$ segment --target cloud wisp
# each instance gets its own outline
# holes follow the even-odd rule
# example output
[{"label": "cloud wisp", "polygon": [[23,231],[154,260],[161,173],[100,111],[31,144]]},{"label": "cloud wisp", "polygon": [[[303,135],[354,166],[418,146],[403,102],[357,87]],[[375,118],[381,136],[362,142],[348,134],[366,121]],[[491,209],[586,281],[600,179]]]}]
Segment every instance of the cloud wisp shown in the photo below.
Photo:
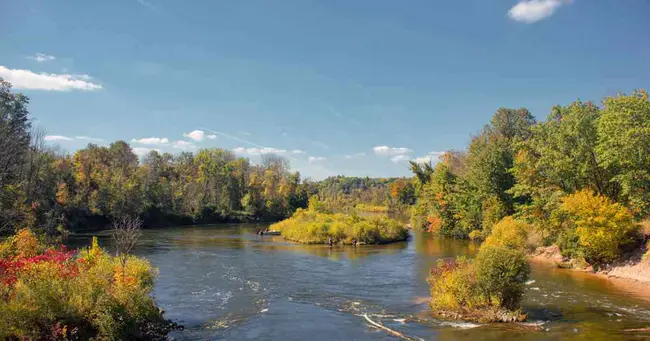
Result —
[{"label": "cloud wisp", "polygon": [[85,136],[75,136],[74,138],[78,140],[85,140],[93,142],[102,142],[105,141],[101,138],[96,138]]},{"label": "cloud wisp", "polygon": [[508,11],[508,16],[515,21],[527,23],[533,23],[549,17],[555,13],[560,7],[571,2],[571,0],[523,0],[520,1]]},{"label": "cloud wisp", "polygon": [[200,128],[202,129],[209,132],[213,134],[215,134],[215,139],[217,135],[222,136],[232,140],[240,142],[259,148],[266,148],[263,146],[258,144],[251,141],[234,136],[225,133],[212,130],[204,128]]},{"label": "cloud wisp", "polygon": [[403,147],[393,147],[387,146],[383,145],[385,146],[377,146],[373,147],[373,150],[376,155],[381,156],[392,156],[405,155],[413,152],[413,150]]},{"label": "cloud wisp", "polygon": [[167,138],[152,137],[148,138],[133,139],[129,142],[136,143],[137,143],[145,145],[165,145],[169,144],[169,139]]},{"label": "cloud wisp", "polygon": [[0,76],[11,83],[17,89],[56,91],[69,91],[73,90],[90,91],[99,90],[103,88],[101,85],[90,82],[91,77],[87,75],[55,74],[53,73],[36,73],[29,70],[11,69],[0,65]]},{"label": "cloud wisp", "polygon": [[41,53],[37,53],[33,56],[26,57],[40,63],[45,62],[51,61],[57,58],[53,56]]},{"label": "cloud wisp", "polygon": [[366,153],[362,152],[358,153],[351,154],[345,155],[344,154],[344,159],[353,159],[360,158],[366,156]]},{"label": "cloud wisp", "polygon": [[44,137],[45,142],[46,141],[72,141],[73,139],[73,138],[65,136],[57,135],[48,135]]},{"label": "cloud wisp", "polygon": [[318,156],[311,156],[308,158],[308,162],[311,163],[317,163],[322,162],[326,160],[326,157]]},{"label": "cloud wisp", "polygon": [[139,4],[143,6],[152,11],[157,11],[159,10],[157,6],[153,5],[151,2],[143,0],[136,0]]},{"label": "cloud wisp", "polygon": [[86,141],[95,142],[103,142],[104,140],[100,138],[97,138],[85,136],[77,136],[71,137],[59,135],[45,135],[44,140],[49,142],[64,141],[82,140]]},{"label": "cloud wisp", "polygon": [[281,155],[286,154],[305,154],[305,152],[301,150],[296,149],[289,151],[288,150],[269,147],[264,147],[260,148],[256,147],[247,148],[243,147],[238,147],[233,149],[234,152],[238,154],[256,155],[269,154],[277,154]]},{"label": "cloud wisp", "polygon": [[174,141],[172,144],[172,148],[183,150],[187,150],[196,148],[196,146],[192,143],[187,141],[179,140],[178,141]]}]

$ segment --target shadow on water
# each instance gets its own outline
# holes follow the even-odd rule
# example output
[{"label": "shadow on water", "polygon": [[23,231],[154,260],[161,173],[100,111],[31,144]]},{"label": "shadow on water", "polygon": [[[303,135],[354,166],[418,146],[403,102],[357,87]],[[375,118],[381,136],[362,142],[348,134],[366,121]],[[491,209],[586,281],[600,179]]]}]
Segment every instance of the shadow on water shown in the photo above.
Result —
[{"label": "shadow on water", "polygon": [[[160,270],[153,293],[168,317],[183,322],[187,330],[171,335],[174,339],[193,340],[217,339],[256,340],[396,340],[391,336],[368,326],[362,315],[367,313],[374,320],[407,335],[428,340],[611,340],[641,339],[642,334],[623,331],[650,326],[650,303],[640,300],[624,288],[612,286],[608,281],[579,273],[554,269],[545,265],[532,263],[532,280],[528,285],[523,307],[529,312],[530,322],[541,325],[542,331],[533,331],[525,325],[485,325],[441,321],[435,318],[428,308],[429,289],[425,279],[437,260],[461,255],[474,256],[478,248],[476,243],[435,237],[427,233],[413,230],[413,238],[408,242],[377,246],[342,246],[304,245],[287,242],[276,236],[259,236],[254,233],[266,225],[234,224],[145,230],[135,253],[148,259]],[[68,243],[71,248],[89,245],[92,234],[78,234],[70,237]],[[110,234],[102,231],[99,235],[100,245],[110,248]]]}]

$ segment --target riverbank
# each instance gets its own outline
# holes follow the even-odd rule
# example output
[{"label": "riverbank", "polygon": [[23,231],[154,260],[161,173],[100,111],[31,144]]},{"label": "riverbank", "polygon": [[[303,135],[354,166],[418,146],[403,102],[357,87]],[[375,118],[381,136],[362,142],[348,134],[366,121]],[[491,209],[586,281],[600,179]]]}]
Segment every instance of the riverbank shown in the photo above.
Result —
[{"label": "riverbank", "polygon": [[616,262],[606,269],[596,271],[591,267],[584,267],[584,268],[572,266],[570,262],[561,255],[557,246],[550,246],[548,247],[539,247],[534,253],[529,256],[529,260],[535,262],[547,265],[554,268],[582,273],[587,276],[599,278],[610,282],[616,287],[623,291],[631,292],[635,295],[647,301],[650,301],[650,291],[647,290],[647,286],[650,282],[650,257],[647,256],[648,252],[646,248],[639,248],[627,256],[626,259]]}]

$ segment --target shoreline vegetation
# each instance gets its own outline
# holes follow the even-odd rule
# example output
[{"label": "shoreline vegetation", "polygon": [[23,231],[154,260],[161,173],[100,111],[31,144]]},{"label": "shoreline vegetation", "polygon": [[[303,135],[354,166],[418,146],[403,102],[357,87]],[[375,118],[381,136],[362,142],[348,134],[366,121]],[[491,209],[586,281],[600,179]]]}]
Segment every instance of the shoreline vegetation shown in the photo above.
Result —
[{"label": "shoreline vegetation", "polygon": [[61,339],[163,340],[170,331],[181,327],[163,317],[163,311],[157,307],[151,295],[157,271],[146,260],[123,253],[117,256],[112,256],[102,249],[94,237],[91,246],[75,251],[68,250],[62,245],[50,246],[28,229],[23,229],[0,244],[0,339],[57,340]]},{"label": "shoreline vegetation", "polygon": [[[517,316],[519,312],[518,300],[523,293],[521,288],[527,277],[522,263],[536,251],[555,250],[551,256],[560,259],[555,262],[558,267],[582,269],[601,274],[645,280],[650,276],[650,257],[648,251],[650,208],[650,155],[644,151],[650,150],[650,103],[647,91],[639,90],[630,95],[620,95],[603,99],[602,106],[577,101],[567,106],[555,106],[545,121],[539,122],[525,109],[499,109],[479,134],[473,137],[466,151],[450,151],[444,154],[436,165],[412,163],[417,201],[411,208],[411,224],[443,236],[484,241],[476,260],[459,259],[438,264],[429,278],[432,290],[431,306],[434,312],[453,318],[473,320],[504,321],[493,309],[504,309]],[[498,282],[509,283],[507,287],[494,286],[494,278],[501,278]],[[500,253],[486,251],[496,247],[504,248]],[[508,255],[507,250],[516,250],[516,254]],[[486,271],[496,277],[484,275]]]},{"label": "shoreline vegetation", "polygon": [[312,199],[309,209],[298,209],[291,217],[270,226],[271,230],[280,231],[284,239],[305,244],[328,244],[331,238],[333,244],[353,245],[356,241],[357,243],[374,245],[405,241],[409,238],[409,231],[402,223],[386,217],[362,217],[355,214],[331,213],[318,211],[315,207],[319,205]]}]

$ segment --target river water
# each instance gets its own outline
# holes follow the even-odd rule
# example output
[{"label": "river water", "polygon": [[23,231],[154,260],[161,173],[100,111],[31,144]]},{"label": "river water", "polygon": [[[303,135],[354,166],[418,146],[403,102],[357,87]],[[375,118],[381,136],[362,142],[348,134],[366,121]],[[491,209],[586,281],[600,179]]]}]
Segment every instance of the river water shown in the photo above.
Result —
[{"label": "river water", "polygon": [[[650,335],[625,330],[650,327],[650,302],[643,298],[650,286],[618,286],[614,283],[591,275],[554,268],[545,264],[532,263],[533,270],[523,306],[529,313],[529,322],[542,325],[540,330],[505,324],[485,325],[441,321],[433,317],[427,306],[428,286],[425,280],[430,269],[438,259],[473,254],[477,247],[469,242],[439,238],[423,232],[414,232],[411,241],[381,246],[335,247],[293,244],[273,236],[257,236],[254,232],[267,226],[261,225],[233,224],[229,225],[186,227],[145,230],[135,253],[150,260],[159,270],[154,292],[157,303],[166,311],[165,316],[185,325],[185,330],[172,333],[169,338],[180,340],[395,340],[394,336],[370,326],[364,318],[364,313],[373,320],[417,340],[637,340]],[[87,245],[92,234],[79,234],[69,237],[71,246]],[[110,249],[110,239],[107,234],[99,233],[100,243]]]}]

